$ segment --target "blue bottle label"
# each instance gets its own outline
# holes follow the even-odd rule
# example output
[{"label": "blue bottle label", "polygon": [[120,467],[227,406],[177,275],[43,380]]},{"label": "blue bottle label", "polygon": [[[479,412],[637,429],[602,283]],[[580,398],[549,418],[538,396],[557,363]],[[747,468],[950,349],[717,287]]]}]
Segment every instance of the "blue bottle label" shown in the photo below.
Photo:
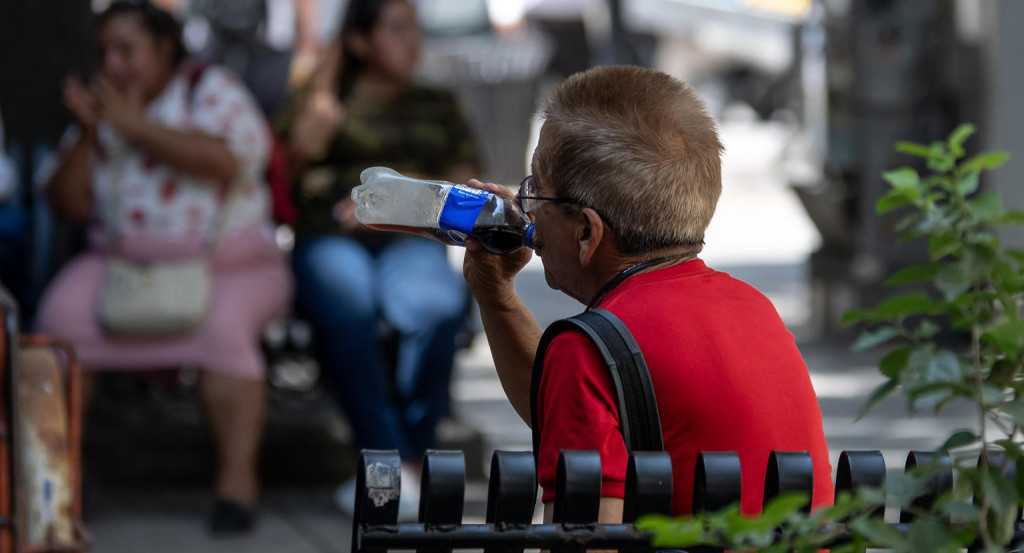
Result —
[{"label": "blue bottle label", "polygon": [[491,193],[457,184],[450,189],[439,217],[439,226],[454,244],[464,245],[465,237],[471,234],[476,221],[480,214],[486,202],[490,197]]}]

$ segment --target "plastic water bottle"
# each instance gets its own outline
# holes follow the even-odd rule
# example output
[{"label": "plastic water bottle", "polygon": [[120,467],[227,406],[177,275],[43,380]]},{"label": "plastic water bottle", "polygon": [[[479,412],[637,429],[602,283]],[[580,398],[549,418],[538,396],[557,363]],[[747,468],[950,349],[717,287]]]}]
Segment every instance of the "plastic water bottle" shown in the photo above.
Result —
[{"label": "plastic water bottle", "polygon": [[464,246],[466,237],[473,236],[489,251],[500,254],[517,250],[524,246],[532,247],[533,226],[514,202],[489,192],[447,182],[410,178],[386,167],[370,167],[360,174],[361,185],[353,188],[352,197],[356,204],[355,216],[363,224],[379,230],[407,232],[428,237],[450,245]]}]

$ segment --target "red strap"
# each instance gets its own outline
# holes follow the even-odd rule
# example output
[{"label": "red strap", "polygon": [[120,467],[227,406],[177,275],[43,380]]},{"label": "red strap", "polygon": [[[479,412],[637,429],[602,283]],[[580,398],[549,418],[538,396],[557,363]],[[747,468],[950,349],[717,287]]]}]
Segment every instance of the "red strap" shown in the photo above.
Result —
[{"label": "red strap", "polygon": [[190,100],[190,106],[194,101],[195,91],[206,70],[211,64],[200,60],[188,61],[183,70],[185,74],[187,86],[187,95]]}]

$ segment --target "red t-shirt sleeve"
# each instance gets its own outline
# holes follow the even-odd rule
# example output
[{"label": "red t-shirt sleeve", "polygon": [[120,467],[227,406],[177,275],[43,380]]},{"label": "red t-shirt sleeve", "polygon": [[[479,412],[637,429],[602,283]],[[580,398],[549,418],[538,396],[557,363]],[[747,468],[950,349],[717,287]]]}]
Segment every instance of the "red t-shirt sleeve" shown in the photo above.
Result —
[{"label": "red t-shirt sleeve", "polygon": [[541,430],[538,475],[543,490],[542,501],[547,502],[554,499],[559,454],[562,449],[595,450],[601,455],[602,471],[602,496],[622,498],[628,457],[620,431],[613,384],[607,368],[593,343],[580,331],[567,331],[554,338],[547,351],[538,397],[538,423]]}]

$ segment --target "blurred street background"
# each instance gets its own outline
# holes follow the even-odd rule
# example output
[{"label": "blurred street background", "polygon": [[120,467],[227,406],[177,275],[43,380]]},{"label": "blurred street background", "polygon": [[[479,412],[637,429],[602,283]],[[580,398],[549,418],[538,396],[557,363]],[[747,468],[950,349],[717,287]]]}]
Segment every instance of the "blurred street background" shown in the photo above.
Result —
[{"label": "blurred street background", "polygon": [[[420,80],[457,92],[483,149],[486,180],[515,186],[525,174],[539,125],[532,117],[538,99],[568,74],[597,64],[628,63],[656,67],[692,84],[718,120],[725,149],[723,193],[701,257],[711,266],[752,284],[772,300],[803,352],[818,395],[833,464],[843,449],[881,449],[891,470],[901,470],[908,450],[938,448],[950,431],[975,424],[975,414],[955,405],[940,414],[908,414],[901,398],[891,398],[859,422],[854,417],[882,378],[875,367],[880,351],[854,353],[848,348],[857,331],[838,325],[844,309],[876,303],[884,276],[924,256],[922,244],[898,244],[890,221],[874,216],[874,204],[884,191],[881,171],[911,163],[893,152],[892,142],[902,139],[926,143],[945,137],[959,122],[974,122],[981,132],[967,144],[970,152],[993,148],[1011,151],[1012,160],[981,184],[1002,194],[1005,207],[1024,208],[1024,111],[1013,104],[1024,95],[1024,35],[1015,28],[1024,20],[1024,2],[1005,0],[421,0],[417,3],[426,37]],[[107,404],[95,405],[87,427],[85,454],[86,522],[96,552],[249,551],[348,552],[351,522],[333,506],[333,488],[353,472],[353,454],[346,423],[305,367],[270,347],[266,355],[277,366],[262,460],[264,487],[256,532],[240,538],[216,541],[204,534],[212,451],[195,403],[194,377],[186,370],[160,383],[115,382]],[[43,284],[81,241],[74,232],[50,219],[36,184],[20,185],[17,173],[30,174],[44,161],[30,152],[46,139],[22,132],[26,119],[55,108],[36,104],[53,95],[31,99],[13,92],[20,74],[44,78],[59,53],[37,55],[10,42],[35,29],[11,18],[37,15],[31,8],[0,6],[1,115],[10,125],[4,134],[9,158],[0,173],[0,206],[18,206],[30,222],[32,241],[18,253],[28,269],[15,282],[29,314]],[[468,470],[466,520],[483,520],[488,465],[493,449],[530,450],[530,432],[505,399],[478,319],[472,321],[476,333],[457,354],[451,418],[442,425],[442,447],[465,450]],[[542,325],[583,310],[581,305],[547,287],[537,258],[520,275],[517,289]],[[81,29],[81,0],[7,0],[7,4],[47,5],[66,28],[48,28],[51,41]],[[296,18],[288,0],[268,0],[264,33],[286,45]],[[318,1],[316,41],[329,44],[343,11],[345,0]],[[166,0],[186,18],[186,38],[201,49],[205,23],[188,10],[201,2]],[[282,66],[289,79],[301,79],[303,70],[286,55]],[[1007,233],[1003,239],[1024,248],[1024,233]],[[462,250],[449,250],[452,267],[461,268]],[[287,250],[292,235],[282,227],[277,242]],[[12,267],[14,257],[0,257],[0,269]]]}]

